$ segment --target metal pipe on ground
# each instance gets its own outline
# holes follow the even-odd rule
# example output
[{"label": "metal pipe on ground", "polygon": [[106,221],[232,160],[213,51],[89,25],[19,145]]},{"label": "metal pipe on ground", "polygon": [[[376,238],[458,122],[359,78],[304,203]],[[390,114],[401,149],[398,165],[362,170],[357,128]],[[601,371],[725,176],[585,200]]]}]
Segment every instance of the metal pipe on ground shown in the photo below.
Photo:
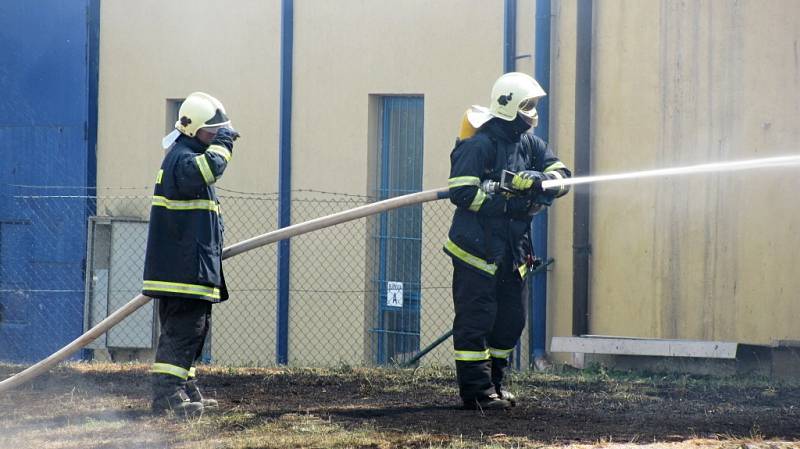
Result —
[{"label": "metal pipe on ground", "polygon": [[[387,211],[407,206],[448,198],[448,188],[444,187],[388,199],[279,229],[235,244],[223,250],[222,258],[226,259],[274,242],[286,239],[328,227]],[[151,298],[140,294],[85,333],[58,351],[39,362],[0,382],[0,393],[8,391],[37,377],[96,339],[148,302]]]},{"label": "metal pipe on ground", "polygon": [[[449,338],[453,333],[452,329],[439,337],[430,344],[408,360],[400,365],[401,367],[406,368],[411,367],[427,354]],[[546,262],[542,264],[528,275],[532,276],[545,271],[549,265],[555,262],[554,258],[549,258]]]}]

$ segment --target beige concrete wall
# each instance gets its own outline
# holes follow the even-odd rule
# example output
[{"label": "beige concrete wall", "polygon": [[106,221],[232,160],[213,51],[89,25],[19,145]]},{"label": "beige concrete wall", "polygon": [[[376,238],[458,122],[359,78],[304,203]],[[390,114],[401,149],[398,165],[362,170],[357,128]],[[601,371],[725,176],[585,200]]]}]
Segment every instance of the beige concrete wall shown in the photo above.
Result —
[{"label": "beige concrete wall", "polygon": [[[502,71],[502,41],[503,1],[478,2],[452,0],[432,2],[420,0],[399,2],[386,0],[377,1],[345,0],[334,2],[296,0],[295,5],[295,25],[293,143],[293,187],[373,196],[377,141],[370,142],[371,126],[375,126],[375,108],[370,108],[370,95],[422,95],[424,99],[424,140],[423,189],[444,186],[449,173],[449,156],[463,111],[471,104],[487,104],[491,84]],[[318,339],[334,337],[344,344],[326,351],[327,362],[363,362],[363,353],[353,351],[348,342],[362,341],[362,331],[373,326],[369,308],[346,302],[335,306],[353,308],[347,318],[329,322],[330,315],[320,316],[313,307],[293,307],[290,343],[290,357],[301,357],[303,344],[319,329],[337,329],[336,333],[319,335]],[[425,221],[422,237],[436,242],[423,248],[423,285],[443,283],[437,277],[450,271],[448,258],[440,251],[449,223]],[[422,346],[436,338],[452,318],[452,304],[449,294],[443,295],[437,290],[435,294],[423,291]],[[325,266],[325,277],[332,279],[351,279],[352,271],[364,276],[368,273],[367,258],[346,257],[347,264]],[[364,239],[367,223],[361,222],[360,228],[349,227],[348,247],[356,254],[367,253],[368,239]],[[295,261],[300,253],[293,248],[292,287],[308,284],[309,275]],[[352,280],[352,288],[359,288],[369,282]],[[329,295],[323,301],[339,301]],[[325,241],[319,243],[323,248],[332,244]]]},{"label": "beige concrete wall", "polygon": [[[575,0],[553,0],[551,7],[551,79],[549,97],[550,117],[549,144],[568,167],[574,167],[575,92],[576,10],[577,4]],[[548,254],[556,260],[548,272],[547,337],[546,345],[549,349],[550,337],[558,335],[572,335],[572,253],[573,211],[574,195],[571,193],[557,201],[555,206],[549,209]]]},{"label": "beige concrete wall", "polygon": [[[594,29],[592,123],[592,172],[606,173],[797,153],[800,139],[800,78],[798,52],[800,4],[792,1],[694,2],[651,2],[607,0],[594,3]],[[592,200],[592,269],[590,285],[590,333],[650,337],[728,340],[767,344],[776,339],[799,339],[800,331],[793,319],[800,311],[796,298],[800,282],[794,274],[794,254],[800,242],[796,229],[800,216],[791,205],[800,182],[790,169],[594,185]],[[565,0],[554,3],[559,31],[554,33],[554,78],[564,85],[554,89],[567,95],[554,102],[554,143],[573,140],[569,92],[574,86],[574,1]],[[551,277],[551,335],[570,335],[571,277],[563,270]],[[571,228],[566,208],[558,207],[551,223],[554,251],[571,259]]]}]

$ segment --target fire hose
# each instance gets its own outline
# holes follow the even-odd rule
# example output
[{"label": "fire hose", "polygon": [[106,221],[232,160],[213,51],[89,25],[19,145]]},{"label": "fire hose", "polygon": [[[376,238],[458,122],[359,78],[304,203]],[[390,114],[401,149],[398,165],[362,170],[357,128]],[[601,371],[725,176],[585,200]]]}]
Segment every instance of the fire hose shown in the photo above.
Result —
[{"label": "fire hose", "polygon": [[[448,188],[444,187],[388,199],[294,225],[254,237],[231,246],[223,250],[222,258],[225,259],[268,244],[342,223],[402,207],[443,199],[449,196]],[[605,175],[596,175],[544,181],[540,185],[540,189],[613,181],[669,176],[769,168],[794,167],[800,165],[800,155],[790,155],[766,158],[723,162]],[[20,372],[0,382],[0,394],[37,377],[97,338],[152,299],[140,294],[85,333],[52,355]],[[450,335],[445,334],[431,346],[430,350]]]},{"label": "fire hose", "polygon": [[[222,258],[226,259],[260,247],[272,243],[371,215],[399,208],[447,198],[449,188],[443,187],[384,200],[308,221],[263,234],[232,245],[223,250]],[[135,311],[150,301],[150,297],[140,294],[79,337],[53,354],[20,372],[0,382],[0,393],[8,391],[33,379],[47,371],[109,330]]]}]

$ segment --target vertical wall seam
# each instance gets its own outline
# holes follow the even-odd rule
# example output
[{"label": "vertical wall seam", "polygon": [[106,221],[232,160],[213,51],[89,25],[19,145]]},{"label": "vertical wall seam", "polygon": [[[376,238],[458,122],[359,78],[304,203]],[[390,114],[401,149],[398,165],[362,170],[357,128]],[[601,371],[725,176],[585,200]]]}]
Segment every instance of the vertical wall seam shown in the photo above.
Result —
[{"label": "vertical wall seam", "polygon": [[[95,189],[97,182],[97,146],[99,74],[100,0],[88,0],[87,5],[87,77],[88,105],[86,129],[87,151],[87,167],[86,176],[87,196],[95,195]],[[87,204],[87,210],[90,215],[94,215],[95,208],[94,204]]]},{"label": "vertical wall seam", "polygon": [[[531,290],[531,297],[529,311],[529,321],[531,328],[529,334],[530,363],[533,364],[536,359],[545,357],[546,342],[547,284],[547,270],[533,275]],[[535,42],[534,70],[535,78],[546,92],[550,92],[550,42],[551,20],[551,0],[537,0],[535,14],[536,26],[534,38]],[[546,263],[549,257],[548,252],[548,227],[549,217],[547,207],[541,212],[534,216],[531,225],[532,244],[534,253]],[[549,97],[545,96],[540,102],[537,108],[539,116],[539,125],[536,129],[535,134],[542,138],[547,143],[549,139]]]},{"label": "vertical wall seam", "polygon": [[[578,1],[577,22],[575,97],[575,162],[574,171],[576,176],[584,176],[589,174],[591,166],[591,105],[593,9],[592,0],[582,0]],[[573,335],[583,335],[589,332],[589,294],[591,245],[590,226],[590,205],[591,189],[589,185],[574,189],[573,268],[573,302],[572,331]]]},{"label": "vertical wall seam", "polygon": [[[280,104],[279,147],[279,182],[278,227],[283,228],[291,225],[291,151],[293,48],[293,0],[282,0],[281,19]],[[277,280],[278,286],[276,320],[276,361],[279,365],[288,363],[290,260],[290,239],[278,242],[277,261],[278,267]]]},{"label": "vertical wall seam", "polygon": [[[516,71],[516,62],[517,4],[516,0],[505,0],[504,4],[503,43],[503,72],[507,73]],[[519,370],[521,359],[521,346],[519,340],[515,347],[515,351],[513,359],[515,367]]]}]

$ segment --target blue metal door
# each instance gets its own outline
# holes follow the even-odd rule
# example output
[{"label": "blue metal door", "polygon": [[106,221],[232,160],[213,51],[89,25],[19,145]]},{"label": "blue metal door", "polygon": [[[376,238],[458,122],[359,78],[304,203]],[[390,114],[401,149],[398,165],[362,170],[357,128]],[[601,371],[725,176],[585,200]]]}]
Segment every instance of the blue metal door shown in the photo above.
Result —
[{"label": "blue metal door", "polygon": [[99,3],[95,0],[39,0],[35,2],[17,1],[0,2],[0,89],[4,98],[0,103],[0,142],[3,148],[0,168],[0,360],[29,361],[43,358],[80,335],[83,326],[84,268],[87,215],[93,211],[87,193],[94,195],[95,165],[94,144],[96,109],[96,57]]},{"label": "blue metal door", "polygon": [[[376,284],[378,311],[376,335],[377,341],[377,363],[402,362],[416,353],[419,349],[421,292],[420,288],[422,211],[421,204],[381,214],[379,220],[379,233],[377,240],[379,251],[379,269]],[[380,146],[380,183],[379,198],[383,199],[420,191],[422,186],[423,128],[423,98],[418,96],[388,96],[381,99]]]}]

